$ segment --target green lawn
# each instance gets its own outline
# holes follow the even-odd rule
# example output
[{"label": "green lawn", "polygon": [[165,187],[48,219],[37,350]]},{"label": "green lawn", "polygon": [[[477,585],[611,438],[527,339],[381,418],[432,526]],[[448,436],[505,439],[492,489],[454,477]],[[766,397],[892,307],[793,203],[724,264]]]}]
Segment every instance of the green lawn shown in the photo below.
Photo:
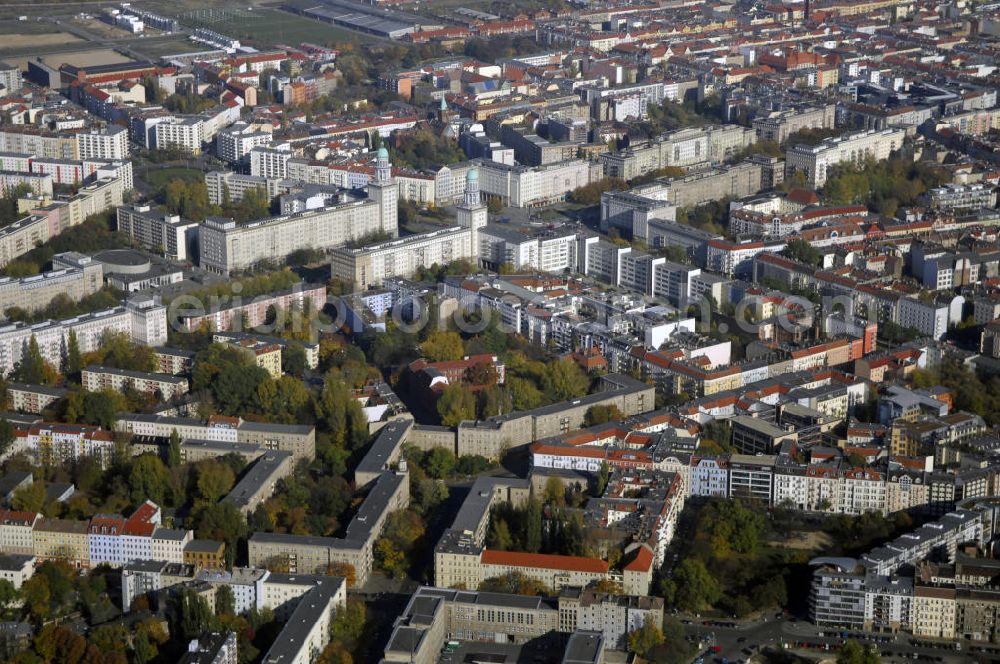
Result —
[{"label": "green lawn", "polygon": [[[213,7],[194,9],[182,4],[172,11],[164,6],[164,13],[175,16],[187,27],[205,27],[238,39],[249,41],[262,46],[280,43],[292,45],[304,42],[335,46],[339,43],[349,42],[360,43],[366,36],[326,23],[272,8],[258,7],[248,11],[244,6],[213,5]],[[314,2],[306,6],[315,6]]]},{"label": "green lawn", "polygon": [[263,16],[263,20],[241,26],[237,29],[252,39],[273,43],[285,43],[293,45],[303,42],[309,42],[332,46],[344,42],[360,43],[365,37],[361,34],[349,31],[330,24],[281,11],[269,10],[256,10],[252,13]]}]

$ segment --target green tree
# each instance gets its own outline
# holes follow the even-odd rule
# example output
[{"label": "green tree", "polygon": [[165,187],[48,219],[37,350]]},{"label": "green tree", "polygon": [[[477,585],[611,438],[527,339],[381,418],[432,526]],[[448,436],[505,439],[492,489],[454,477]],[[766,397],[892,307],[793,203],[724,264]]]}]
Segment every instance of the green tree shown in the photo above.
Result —
[{"label": "green tree", "polygon": [[880,664],[881,659],[877,650],[872,646],[864,647],[856,641],[852,639],[848,639],[841,648],[836,659],[837,664]]},{"label": "green tree", "polygon": [[16,439],[16,431],[13,425],[5,418],[0,418],[0,458],[4,455]]},{"label": "green tree", "polygon": [[247,525],[245,517],[232,503],[221,502],[206,506],[199,511],[194,519],[196,536],[205,539],[223,540],[226,544],[227,563],[231,566],[238,541],[247,535]]},{"label": "green tree", "polygon": [[380,568],[387,572],[393,577],[398,578],[405,576],[407,568],[406,556],[390,539],[383,537],[376,542],[375,549],[375,555],[376,561]]},{"label": "green tree", "polygon": [[675,603],[678,608],[687,611],[700,611],[708,609],[718,601],[722,595],[720,584],[699,559],[687,558],[680,563],[675,570],[673,580],[676,587],[675,596]]},{"label": "green tree", "polygon": [[89,637],[89,641],[91,645],[96,647],[99,652],[104,653],[120,652],[124,655],[130,636],[124,625],[119,624],[115,625],[104,625],[94,628]]},{"label": "green tree", "polygon": [[20,590],[21,599],[33,619],[39,622],[46,620],[49,616],[52,609],[51,592],[47,576],[42,574],[36,574],[24,582]]},{"label": "green tree", "polygon": [[610,478],[610,468],[606,461],[602,461],[598,477],[596,495],[602,496]]},{"label": "green tree", "polygon": [[484,592],[493,592],[537,596],[551,596],[554,592],[541,582],[528,576],[521,572],[511,572],[504,575],[486,579],[480,584],[478,590]]},{"label": "green tree", "polygon": [[105,390],[98,392],[93,392],[78,390],[71,390],[65,401],[62,419],[67,422],[97,425],[108,430],[113,430],[118,413],[128,409],[128,400],[125,394],[110,390]]},{"label": "green tree", "polygon": [[215,622],[215,618],[207,601],[195,591],[190,589],[183,589],[178,597],[179,631],[185,642],[199,637],[205,632],[211,629]]},{"label": "green tree", "polygon": [[526,507],[525,530],[525,550],[530,553],[536,553],[541,550],[542,542],[542,507],[540,502],[534,498],[530,498]]},{"label": "green tree", "polygon": [[512,550],[514,543],[507,521],[502,518],[497,518],[492,521],[488,540],[490,548],[500,550]]},{"label": "green tree", "polygon": [[54,381],[55,373],[42,356],[37,340],[32,334],[23,352],[21,359],[14,368],[12,375],[15,381],[32,384],[49,384]]},{"label": "green tree", "polygon": [[0,618],[5,618],[8,611],[18,600],[18,592],[10,581],[6,579],[0,579]]},{"label": "green tree", "polygon": [[206,460],[198,463],[197,474],[197,487],[200,495],[207,503],[216,503],[230,491],[235,484],[235,475],[231,467],[214,460]]},{"label": "green tree", "polygon": [[87,643],[85,638],[64,625],[51,623],[42,627],[34,639],[34,649],[44,662],[82,662],[87,653]]},{"label": "green tree", "polygon": [[168,470],[159,457],[152,454],[143,454],[133,460],[128,479],[131,500],[134,505],[138,505],[148,499],[158,504],[163,504],[167,488]]},{"label": "green tree", "polygon": [[473,420],[476,416],[476,400],[473,394],[469,392],[460,384],[450,384],[442,392],[437,403],[437,410],[443,426],[454,427],[464,420]]},{"label": "green tree", "polygon": [[158,656],[158,650],[151,640],[146,631],[139,631],[134,640],[134,646],[133,659],[138,664],[147,664]]},{"label": "green tree", "polygon": [[215,610],[216,615],[235,615],[236,611],[235,606],[235,599],[231,586],[224,584],[220,584],[217,589],[215,598],[216,602],[215,606]]},{"label": "green tree", "polygon": [[171,468],[178,468],[181,463],[181,439],[177,430],[173,429],[169,438],[168,445],[168,466]]},{"label": "green tree", "polygon": [[554,505],[558,507],[564,507],[566,502],[565,497],[566,493],[565,488],[561,480],[555,476],[551,476],[546,481],[543,492],[544,502],[548,505]]},{"label": "green tree", "polygon": [[821,252],[805,240],[793,239],[787,243],[786,247],[780,253],[789,258],[815,267],[820,265],[823,256]]},{"label": "green tree", "polygon": [[663,643],[665,639],[660,627],[652,621],[648,619],[644,621],[642,627],[633,631],[628,634],[628,641],[629,651],[634,652],[644,658],[656,647]]},{"label": "green tree", "polygon": [[351,651],[356,651],[365,634],[367,621],[366,607],[363,599],[351,597],[343,608],[336,612],[331,627],[331,638],[340,643],[347,649]]},{"label": "green tree", "polygon": [[68,376],[78,380],[82,367],[82,358],[77,337],[75,330],[70,329],[67,340],[67,345],[63,373]]},{"label": "green tree", "polygon": [[544,403],[544,395],[532,381],[518,376],[511,376],[506,379],[506,384],[511,395],[512,395],[513,409],[518,411],[529,410],[539,407]]},{"label": "green tree", "polygon": [[36,481],[27,486],[17,489],[14,493],[11,500],[11,504],[15,510],[31,512],[40,512],[44,509],[46,492],[44,483],[40,481]]},{"label": "green tree", "polygon": [[589,380],[586,375],[576,363],[569,361],[556,361],[547,365],[547,370],[543,378],[543,388],[545,392],[557,401],[569,400],[586,394],[589,386]]},{"label": "green tree", "polygon": [[421,344],[420,349],[424,358],[431,362],[435,362],[461,359],[464,354],[464,347],[461,338],[455,331],[439,331],[433,333]]},{"label": "green tree", "polygon": [[584,426],[589,427],[624,419],[624,416],[614,403],[609,405],[595,405],[588,409],[585,415],[584,422]]},{"label": "green tree", "polygon": [[422,462],[423,467],[428,476],[435,479],[446,479],[450,477],[454,474],[457,461],[453,453],[448,449],[439,447],[435,447],[427,452],[424,456]]},{"label": "green tree", "polygon": [[618,178],[605,178],[600,180],[580,187],[569,193],[569,200],[580,205],[592,206],[600,204],[602,193],[608,192],[619,191],[626,189],[628,185],[625,181]]},{"label": "green tree", "polygon": [[274,521],[270,513],[263,503],[259,503],[251,514],[248,520],[248,529],[254,532],[272,532],[274,529]]},{"label": "green tree", "polygon": [[308,368],[308,362],[306,353],[304,347],[299,343],[290,343],[282,350],[282,371],[293,376],[302,376]]}]

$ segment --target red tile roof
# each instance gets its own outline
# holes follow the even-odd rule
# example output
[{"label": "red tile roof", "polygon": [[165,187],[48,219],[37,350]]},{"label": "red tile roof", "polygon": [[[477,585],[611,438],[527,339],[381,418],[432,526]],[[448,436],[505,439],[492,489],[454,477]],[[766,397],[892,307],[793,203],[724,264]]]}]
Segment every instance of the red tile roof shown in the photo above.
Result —
[{"label": "red tile roof", "polygon": [[649,571],[652,566],[653,560],[653,554],[646,546],[640,546],[637,551],[635,556],[632,561],[627,564],[623,569],[627,571],[645,572]]},{"label": "red tile roof", "polygon": [[609,568],[608,564],[605,560],[575,556],[570,556],[504,551],[485,549],[481,555],[481,563],[517,567],[533,567],[537,568],[606,574]]}]

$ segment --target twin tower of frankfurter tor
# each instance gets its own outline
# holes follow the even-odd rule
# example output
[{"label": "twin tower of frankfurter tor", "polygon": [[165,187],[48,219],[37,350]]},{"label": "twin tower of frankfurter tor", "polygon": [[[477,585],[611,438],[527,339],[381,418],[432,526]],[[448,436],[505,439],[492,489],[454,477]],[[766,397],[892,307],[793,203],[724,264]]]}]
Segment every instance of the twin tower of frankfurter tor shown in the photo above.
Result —
[{"label": "twin tower of frankfurter tor", "polygon": [[[331,276],[352,282],[360,290],[380,285],[385,278],[412,276],[421,267],[429,267],[436,264],[442,266],[460,259],[477,261],[480,249],[479,231],[486,226],[488,219],[487,207],[481,202],[478,171],[470,168],[466,177],[464,201],[456,209],[456,226],[391,240],[354,249],[339,247],[331,252]],[[383,147],[378,154],[375,181],[369,185],[369,197],[383,201],[382,206],[395,208],[397,190],[391,172],[387,151]],[[381,198],[391,196],[391,201]]]}]

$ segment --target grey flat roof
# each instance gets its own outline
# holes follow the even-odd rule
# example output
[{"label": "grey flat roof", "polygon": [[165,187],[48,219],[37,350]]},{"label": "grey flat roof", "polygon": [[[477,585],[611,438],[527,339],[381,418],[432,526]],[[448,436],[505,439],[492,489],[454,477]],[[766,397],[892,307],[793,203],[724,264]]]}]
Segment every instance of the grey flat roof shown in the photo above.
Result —
[{"label": "grey flat roof", "polygon": [[272,646],[262,660],[263,664],[287,664],[295,661],[299,652],[305,644],[310,632],[328,609],[329,605],[334,599],[337,589],[331,586],[320,585],[305,593],[302,597]]},{"label": "grey flat roof", "polygon": [[357,513],[348,526],[345,533],[345,540],[352,541],[366,541],[369,537],[373,525],[387,509],[391,497],[397,490],[400,484],[406,480],[405,475],[387,472],[380,475],[364,500]]},{"label": "grey flat roof", "polygon": [[386,423],[378,433],[369,450],[360,462],[355,470],[355,475],[366,472],[376,473],[386,468],[393,453],[398,447],[413,425],[412,420],[394,420]]},{"label": "grey flat roof", "polygon": [[202,539],[193,539],[185,545],[185,552],[190,551],[204,553],[215,553],[219,548],[222,542],[214,540]]},{"label": "grey flat roof", "polygon": [[256,532],[251,535],[250,540],[262,543],[270,543],[281,544],[285,543],[296,546],[308,546],[333,547],[338,540],[332,537],[325,537],[302,535],[298,535],[283,533]]},{"label": "grey flat roof", "polygon": [[386,649],[395,652],[404,652],[415,653],[418,649],[426,633],[426,629],[408,626],[398,626],[393,632]]},{"label": "grey flat roof", "polygon": [[313,431],[314,427],[306,425],[283,424],[277,423],[266,423],[243,421],[237,429],[242,430],[265,432],[278,432],[302,434],[307,434]]},{"label": "grey flat roof", "polygon": [[166,374],[125,370],[103,366],[91,365],[82,370],[85,372],[114,375],[145,380],[155,380],[161,382],[177,384],[187,384],[187,379],[183,377]]},{"label": "grey flat roof", "polygon": [[0,554],[0,569],[5,570],[19,570],[23,568],[25,564],[34,559],[34,556],[25,554],[5,554]]},{"label": "grey flat roof", "polygon": [[241,508],[246,507],[253,496],[266,484],[274,479],[275,475],[279,473],[285,463],[292,458],[292,453],[287,451],[269,451],[253,462],[242,478],[224,498],[223,502],[231,503]]},{"label": "grey flat roof", "polygon": [[761,419],[748,416],[741,415],[731,418],[730,422],[735,426],[736,425],[776,438],[791,435],[791,433],[771,423]]},{"label": "grey flat roof", "polygon": [[529,487],[529,481],[525,479],[511,478],[479,477],[474,483],[458,511],[451,527],[452,530],[473,531],[477,528],[485,513],[489,508],[492,501],[492,495],[495,488],[499,486],[525,488]]},{"label": "grey flat roof", "polygon": [[188,531],[177,529],[161,527],[155,527],[152,538],[156,539],[169,540],[175,540],[179,541],[184,539]]},{"label": "grey flat roof", "polygon": [[562,664],[598,664],[602,661],[603,645],[604,638],[599,632],[583,631],[576,631],[571,634],[566,646],[566,650],[562,660]]},{"label": "grey flat roof", "polygon": [[168,564],[166,561],[154,560],[145,560],[138,559],[127,562],[123,567],[124,570],[129,571],[152,573],[162,572]]},{"label": "grey flat roof", "polygon": [[217,441],[201,439],[186,439],[181,442],[181,448],[212,450],[222,453],[241,453],[264,452],[262,448],[254,444],[246,443],[223,441]]},{"label": "grey flat roof", "polygon": [[67,394],[68,390],[65,388],[50,386],[12,382],[7,385],[8,390],[12,390],[42,394],[55,397],[60,397]]}]

